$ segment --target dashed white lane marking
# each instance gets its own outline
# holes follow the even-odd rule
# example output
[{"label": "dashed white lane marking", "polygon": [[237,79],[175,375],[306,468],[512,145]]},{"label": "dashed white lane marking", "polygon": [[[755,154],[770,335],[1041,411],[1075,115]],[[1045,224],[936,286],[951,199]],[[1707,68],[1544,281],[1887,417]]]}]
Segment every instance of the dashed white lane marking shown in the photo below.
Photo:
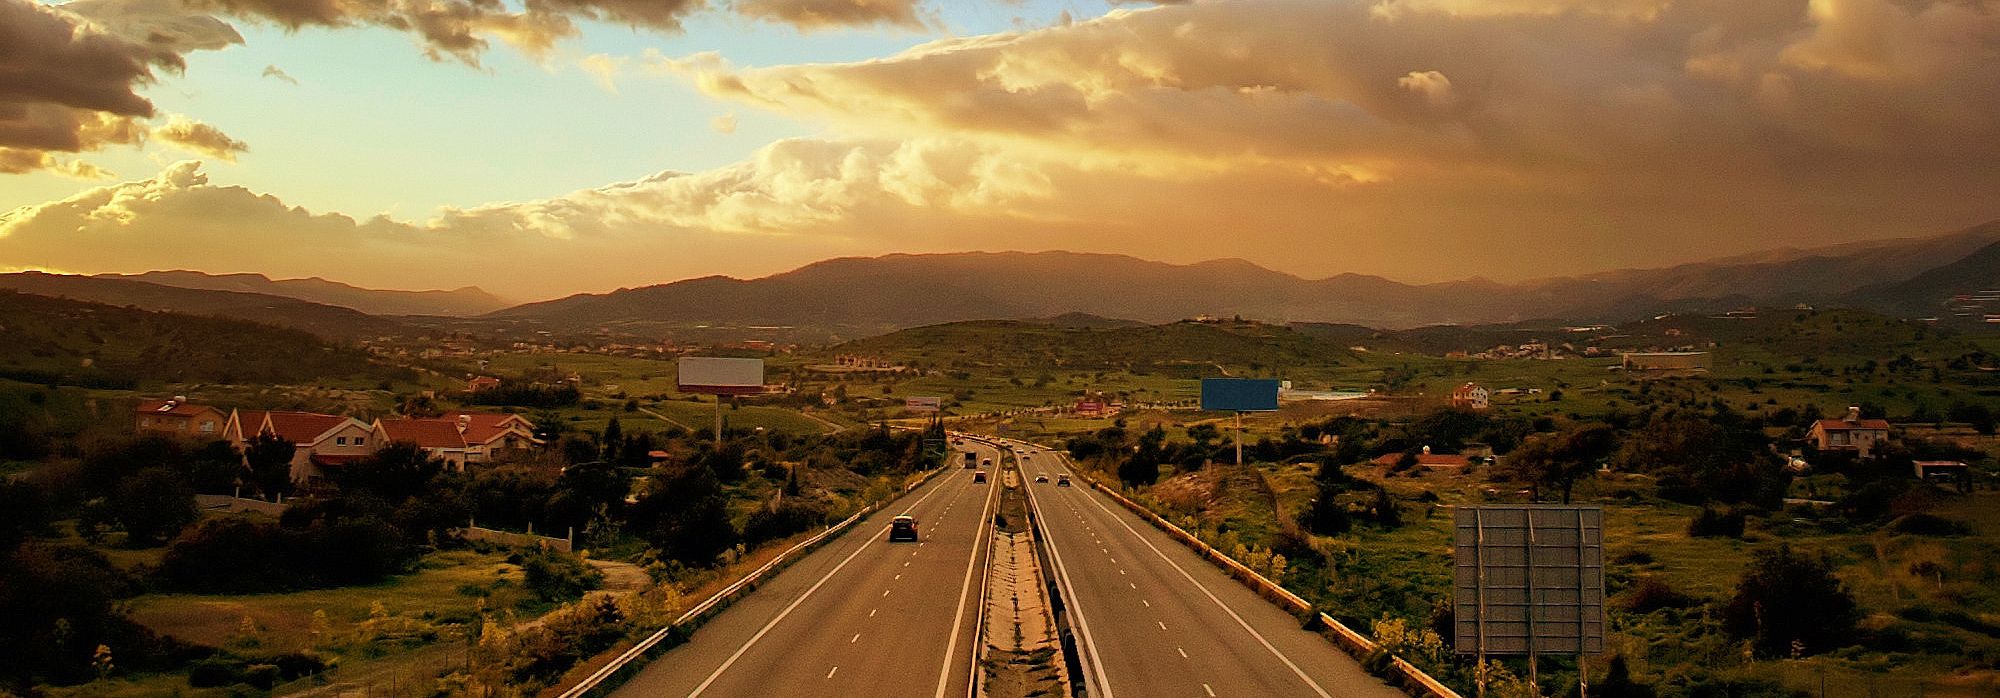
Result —
[{"label": "dashed white lane marking", "polygon": [[1176,647],[1178,653],[1184,658],[1188,658],[1190,656],[1185,652],[1184,648]]},{"label": "dashed white lane marking", "polygon": [[894,580],[900,580],[900,579],[902,575],[900,573],[894,576]]},{"label": "dashed white lane marking", "polygon": [[879,609],[871,609],[870,614],[869,612],[869,617],[875,617]]},{"label": "dashed white lane marking", "polygon": [[834,676],[838,669],[838,665],[832,667],[828,673],[825,678],[830,679]]},{"label": "dashed white lane marking", "polygon": [[1156,621],[1156,623],[1161,630],[1163,631],[1167,630],[1167,626],[1165,625],[1163,621]]},{"label": "dashed white lane marking", "polygon": [[903,566],[906,567],[910,566],[910,562],[907,561],[903,563]]},{"label": "dashed white lane marking", "polygon": [[1132,589],[1136,589],[1136,584],[1134,583],[1128,582],[1128,587],[1129,585]]},{"label": "dashed white lane marking", "polygon": [[1209,698],[1213,698],[1217,695],[1209,685],[1210,684],[1203,683],[1202,685],[1206,693]]},{"label": "dashed white lane marking", "polygon": [[1125,575],[1126,573],[1124,570],[1120,569],[1118,574]]},{"label": "dashed white lane marking", "polygon": [[861,634],[857,633],[850,640],[850,644],[853,644],[857,642]]},{"label": "dashed white lane marking", "polygon": [[882,595],[884,597],[888,596],[891,590],[889,589],[885,589]]},{"label": "dashed white lane marking", "polygon": [[1150,607],[1150,605],[1149,601],[1142,599],[1142,605],[1147,606],[1145,607]]}]

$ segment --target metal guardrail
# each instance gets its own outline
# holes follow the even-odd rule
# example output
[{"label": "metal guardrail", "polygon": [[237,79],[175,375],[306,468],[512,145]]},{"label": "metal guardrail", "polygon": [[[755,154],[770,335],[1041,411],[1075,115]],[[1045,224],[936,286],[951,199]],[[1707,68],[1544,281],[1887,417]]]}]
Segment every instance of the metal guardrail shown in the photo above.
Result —
[{"label": "metal guardrail", "polygon": [[[1210,561],[1220,566],[1234,578],[1259,594],[1295,614],[1312,612],[1312,606],[1302,598],[1225,554],[1148,509],[1092,478],[1084,478],[1093,487]],[[1405,689],[1426,698],[1463,698],[1457,692],[1400,657],[1391,655],[1390,670]],[[1338,646],[1357,659],[1364,659],[1383,649],[1378,643],[1324,613],[1318,613],[1318,619]],[[1066,454],[1057,454],[1066,462],[1074,465]]]},{"label": "metal guardrail", "polygon": [[[561,694],[561,698],[580,698],[591,695],[602,687],[605,682],[625,670],[661,643],[676,629],[706,614],[755,583],[794,555],[820,543],[851,526],[862,518],[879,510],[893,499],[865,507],[846,519],[785,550],[763,565],[719,591],[621,654],[616,658]],[[905,487],[898,497],[919,487],[944,468],[930,470],[916,482]]]}]

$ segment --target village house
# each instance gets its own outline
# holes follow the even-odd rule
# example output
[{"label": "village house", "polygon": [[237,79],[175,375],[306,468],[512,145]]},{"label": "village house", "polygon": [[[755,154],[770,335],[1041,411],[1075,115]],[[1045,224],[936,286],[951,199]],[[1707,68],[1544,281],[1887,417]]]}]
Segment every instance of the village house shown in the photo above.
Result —
[{"label": "village house", "polygon": [[1853,451],[1863,458],[1871,457],[1878,446],[1887,441],[1890,425],[1885,419],[1861,419],[1859,407],[1850,407],[1846,416],[1839,419],[1822,419],[1815,421],[1808,434],[1808,438],[1820,451]]},{"label": "village house", "polygon": [[[1433,470],[1461,471],[1473,464],[1471,456],[1456,454],[1433,454],[1430,446],[1424,446],[1415,457],[1417,466]],[[1400,463],[1404,457],[1405,453],[1389,453],[1377,457],[1372,462],[1377,465],[1393,467]]]},{"label": "village house", "polygon": [[466,463],[482,463],[502,460],[512,453],[526,450],[543,443],[534,437],[534,424],[521,415],[457,411],[447,413],[441,418],[455,424],[466,446]]},{"label": "village house", "polygon": [[398,418],[394,419],[378,419],[373,426],[373,438],[382,444],[399,443],[408,443],[416,446],[432,457],[443,461],[449,469],[462,471],[468,461],[468,447],[456,420],[437,418]]},{"label": "village house", "polygon": [[177,396],[166,400],[141,400],[135,408],[135,430],[141,434],[150,433],[200,439],[220,439],[229,415],[214,407],[189,403],[185,397]]},{"label": "village house", "polygon": [[291,479],[298,483],[308,483],[328,477],[331,471],[353,461],[373,454],[382,443],[374,437],[372,425],[350,417],[307,412],[281,411],[235,410],[230,417],[223,436],[240,449],[259,434],[274,435],[293,444],[295,450],[291,467]]},{"label": "village house", "polygon": [[1450,398],[1450,404],[1454,407],[1462,409],[1484,410],[1490,408],[1490,394],[1488,390],[1474,383],[1468,382],[1454,390]]}]

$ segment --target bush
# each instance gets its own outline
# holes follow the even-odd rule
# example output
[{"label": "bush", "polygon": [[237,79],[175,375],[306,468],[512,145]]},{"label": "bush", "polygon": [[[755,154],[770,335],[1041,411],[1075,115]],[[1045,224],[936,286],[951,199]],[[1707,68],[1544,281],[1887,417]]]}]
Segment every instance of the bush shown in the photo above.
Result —
[{"label": "bush", "polygon": [[1971,527],[1963,522],[1925,513],[1915,513],[1898,518],[1890,522],[1886,528],[1890,533],[1909,535],[1949,537],[1968,535],[1972,533]]},{"label": "bush", "polygon": [[1694,537],[1718,537],[1741,538],[1744,532],[1746,519],[1745,514],[1740,510],[1733,509],[1723,512],[1705,506],[1700,513],[1690,521],[1687,531],[1688,535]]},{"label": "bush", "polygon": [[1647,575],[1639,578],[1619,602],[1627,611],[1638,614],[1644,614],[1663,609],[1684,609],[1698,605],[1700,600],[1674,589],[1663,580],[1653,575]]},{"label": "bush", "polygon": [[789,496],[775,508],[761,507],[751,513],[744,524],[743,537],[745,545],[755,545],[762,542],[780,539],[826,524],[827,510],[824,504]]},{"label": "bush", "polygon": [[575,555],[551,549],[543,549],[521,556],[518,563],[524,568],[524,586],[536,599],[547,602],[564,601],[580,597],[587,591],[598,588],[602,583],[604,575]]},{"label": "bush", "polygon": [[210,593],[253,593],[372,583],[403,570],[416,553],[395,528],[377,518],[367,517],[332,522],[316,521],[302,528],[290,528],[247,515],[210,520],[185,533],[170,546],[155,577],[170,589]]},{"label": "bush", "polygon": [[1848,643],[1861,616],[1856,602],[1832,571],[1832,563],[1823,556],[1810,556],[1794,553],[1788,544],[1758,552],[1738,583],[1736,592],[1723,611],[1724,626],[1733,636],[1748,639],[1759,656],[1778,657],[1825,652]]}]

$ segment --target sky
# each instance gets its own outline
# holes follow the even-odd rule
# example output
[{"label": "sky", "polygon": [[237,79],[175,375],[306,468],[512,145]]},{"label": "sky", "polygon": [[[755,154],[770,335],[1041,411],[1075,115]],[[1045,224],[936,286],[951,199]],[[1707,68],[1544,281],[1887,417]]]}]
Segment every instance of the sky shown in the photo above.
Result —
[{"label": "sky", "polygon": [[260,0],[0,0],[0,99],[0,271],[133,272],[165,268],[323,278],[388,289],[478,287],[520,301],[717,274],[758,277],[829,257],[907,252],[1070,249],[1180,262],[1233,257],[1308,277],[1361,272],[1414,283],[1481,277],[1503,281],[1682,263],[1760,250],[1953,232],[2000,215],[2000,0],[1230,0],[1165,4],[1024,0]]}]

